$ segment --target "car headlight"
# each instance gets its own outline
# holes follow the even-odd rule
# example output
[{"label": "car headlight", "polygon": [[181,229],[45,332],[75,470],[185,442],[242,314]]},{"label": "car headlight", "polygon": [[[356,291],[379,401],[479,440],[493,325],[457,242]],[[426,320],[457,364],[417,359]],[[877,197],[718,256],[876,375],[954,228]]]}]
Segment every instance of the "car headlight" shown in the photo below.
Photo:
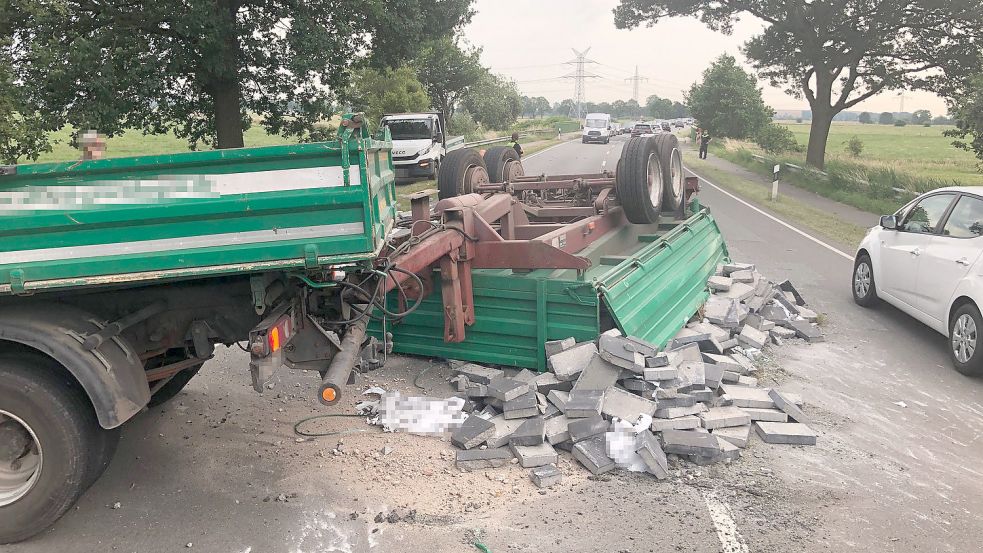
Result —
[{"label": "car headlight", "polygon": [[419,156],[425,155],[429,153],[433,148],[433,145],[419,151],[416,155]]}]

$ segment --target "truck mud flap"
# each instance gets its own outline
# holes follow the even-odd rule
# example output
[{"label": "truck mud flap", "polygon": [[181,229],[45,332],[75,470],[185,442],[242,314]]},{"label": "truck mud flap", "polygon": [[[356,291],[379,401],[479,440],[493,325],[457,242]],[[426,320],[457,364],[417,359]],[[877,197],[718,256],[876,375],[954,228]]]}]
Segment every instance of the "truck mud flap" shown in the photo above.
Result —
[{"label": "truck mud flap", "polygon": [[595,280],[595,286],[606,310],[622,333],[640,338],[662,347],[679,331],[706,300],[708,296],[706,281],[728,254],[723,238],[715,221],[708,210],[704,209],[663,235],[652,237],[650,244],[624,260],[607,273]]}]

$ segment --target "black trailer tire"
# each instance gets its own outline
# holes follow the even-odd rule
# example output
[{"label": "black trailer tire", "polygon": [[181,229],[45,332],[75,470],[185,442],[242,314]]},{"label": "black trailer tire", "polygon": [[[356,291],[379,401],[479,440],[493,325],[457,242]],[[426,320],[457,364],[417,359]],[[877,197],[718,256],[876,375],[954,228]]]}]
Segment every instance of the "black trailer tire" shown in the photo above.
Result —
[{"label": "black trailer tire", "polygon": [[983,319],[978,308],[972,303],[965,303],[955,310],[950,318],[949,327],[949,352],[954,366],[958,372],[967,376],[983,376],[983,323]]},{"label": "black trailer tire", "polygon": [[678,137],[673,134],[660,134],[655,137],[663,172],[664,193],[662,207],[663,211],[676,211],[685,196],[685,176],[683,172],[681,150],[680,152]]},{"label": "black trailer tire", "polygon": [[438,195],[440,199],[445,199],[471,193],[475,185],[489,182],[487,169],[481,155],[475,150],[471,148],[462,148],[448,153],[441,164],[438,176]]},{"label": "black trailer tire", "polygon": [[658,222],[663,195],[663,173],[655,141],[650,137],[635,137],[630,139],[623,149],[616,178],[615,188],[622,207],[629,222],[636,224],[650,224]]},{"label": "black trailer tire", "polygon": [[523,176],[523,172],[519,155],[513,147],[505,146],[496,146],[486,150],[483,157],[490,183],[499,183],[506,182],[517,176]]},{"label": "black trailer tire", "polygon": [[[0,491],[0,543],[14,543],[31,537],[50,527],[72,506],[85,489],[86,480],[93,474],[93,464],[98,453],[92,451],[100,428],[92,406],[82,389],[67,372],[47,370],[43,367],[33,366],[26,358],[0,358],[0,410],[8,429],[27,429],[19,435],[27,436],[31,443],[17,460],[0,463],[1,470],[8,470],[11,476],[15,470],[23,470],[24,459],[37,459],[37,469],[26,476],[23,482],[9,483]],[[8,438],[7,445],[15,443]]]}]

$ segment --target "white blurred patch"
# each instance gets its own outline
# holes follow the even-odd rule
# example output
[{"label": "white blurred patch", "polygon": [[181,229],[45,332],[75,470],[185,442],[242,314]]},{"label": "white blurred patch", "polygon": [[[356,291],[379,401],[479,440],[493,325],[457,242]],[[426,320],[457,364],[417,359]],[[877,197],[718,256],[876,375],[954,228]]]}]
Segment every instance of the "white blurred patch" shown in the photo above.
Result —
[{"label": "white blurred patch", "polygon": [[462,425],[467,415],[462,411],[465,400],[459,397],[441,398],[419,397],[405,397],[397,392],[386,392],[379,401],[377,424],[381,425],[386,432],[403,432],[426,435],[441,435]]},{"label": "white blurred patch", "polygon": [[612,421],[612,430],[606,433],[605,447],[607,455],[614,460],[617,467],[626,469],[635,472],[645,472],[647,467],[640,455],[635,452],[638,446],[638,435],[651,426],[652,417],[644,414],[639,416],[635,424],[616,418]]}]

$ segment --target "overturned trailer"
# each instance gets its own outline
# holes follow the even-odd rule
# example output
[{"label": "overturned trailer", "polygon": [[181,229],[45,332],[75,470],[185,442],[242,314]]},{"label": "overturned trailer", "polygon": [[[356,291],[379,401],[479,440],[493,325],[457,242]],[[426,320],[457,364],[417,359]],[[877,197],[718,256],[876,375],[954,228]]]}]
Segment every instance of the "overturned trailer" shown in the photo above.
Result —
[{"label": "overturned trailer", "polygon": [[727,253],[710,212],[688,197],[697,187],[684,182],[677,144],[667,138],[638,138],[628,142],[615,175],[526,176],[512,149],[456,150],[441,164],[439,201],[431,208],[428,194],[414,196],[410,215],[398,215],[388,134],[370,137],[359,115],[344,116],[337,140],[327,143],[7,167],[0,171],[0,543],[23,540],[52,525],[103,472],[115,452],[120,426],[148,404],[159,404],[176,395],[213,355],[215,344],[239,344],[249,353],[252,382],[258,392],[281,366],[320,372],[319,401],[336,404],[356,367],[391,341],[397,351],[543,369],[543,342],[569,336],[586,340],[613,326],[659,344],[670,338],[706,297],[705,280]]}]

